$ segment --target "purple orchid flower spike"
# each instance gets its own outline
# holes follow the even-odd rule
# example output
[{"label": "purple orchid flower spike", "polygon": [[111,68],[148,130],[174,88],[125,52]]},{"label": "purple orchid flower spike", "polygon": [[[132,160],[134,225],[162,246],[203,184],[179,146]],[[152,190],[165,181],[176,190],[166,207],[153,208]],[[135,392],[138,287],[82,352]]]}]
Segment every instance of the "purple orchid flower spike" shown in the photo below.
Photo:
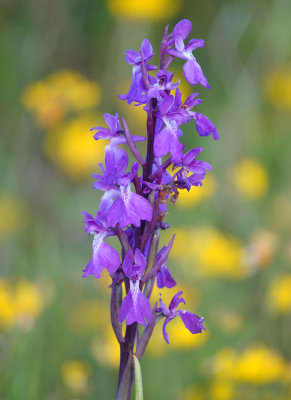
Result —
[{"label": "purple orchid flower spike", "polygon": [[167,324],[176,317],[179,315],[185,326],[192,334],[196,334],[206,330],[203,324],[204,319],[192,313],[185,310],[177,310],[178,305],[181,303],[185,304],[185,300],[181,296],[183,292],[179,291],[172,299],[168,308],[165,304],[161,299],[161,294],[160,297],[160,306],[157,310],[157,312],[160,312],[166,317],[163,326],[163,335],[165,340],[169,345],[169,337],[168,333],[166,329]]},{"label": "purple orchid flower spike", "polygon": [[84,272],[83,277],[86,277],[92,274],[98,279],[101,275],[102,270],[105,269],[111,274],[115,272],[119,268],[120,264],[120,257],[117,251],[103,240],[108,236],[112,235],[108,228],[104,219],[97,215],[95,219],[91,214],[86,212],[82,212],[85,217],[84,224],[85,222],[85,231],[91,234],[94,234],[93,244],[92,245],[93,251],[92,256],[89,262],[86,267],[83,271]]},{"label": "purple orchid flower spike", "polygon": [[[137,147],[136,142],[143,141],[144,137],[131,135],[131,129],[123,118],[119,118],[118,114],[104,114],[105,127],[100,126],[93,128],[95,140],[106,140],[104,165],[99,164],[101,171],[94,175],[94,188],[103,192],[96,218],[85,212],[85,232],[94,235],[92,256],[82,276],[94,275],[98,279],[105,268],[112,277],[110,305],[110,317],[113,330],[120,347],[120,367],[116,400],[130,400],[135,373],[134,368],[142,357],[160,317],[165,317],[163,332],[165,340],[169,343],[167,324],[179,315],[187,330],[194,334],[200,333],[205,330],[203,318],[183,309],[178,309],[179,304],[185,302],[181,291],[176,294],[168,306],[160,299],[160,306],[155,298],[151,309],[150,298],[155,296],[154,286],[171,288],[177,285],[166,263],[176,235],[173,235],[168,245],[159,248],[160,234],[171,226],[165,220],[168,213],[168,202],[177,203],[180,188],[190,190],[192,186],[201,186],[206,174],[211,168],[210,164],[197,158],[203,149],[198,147],[186,150],[181,125],[194,120],[198,134],[203,137],[212,135],[215,140],[219,138],[217,129],[208,118],[192,109],[202,102],[197,92],[190,95],[183,104],[178,82],[168,67],[177,57],[185,60],[183,70],[187,81],[195,85],[199,83],[208,88],[208,83],[198,63],[192,53],[197,47],[204,47],[204,41],[196,39],[185,42],[192,28],[191,22],[185,19],[178,22],[170,35],[168,25],[165,29],[160,48],[160,68],[149,64],[154,54],[150,41],[144,38],[139,51],[129,50],[125,51],[125,61],[132,66],[132,79],[128,94],[118,96],[129,104],[134,102],[136,106],[142,106],[147,118],[145,129],[146,135],[146,146]],[[113,235],[118,237],[121,257],[107,242],[107,238]]]},{"label": "purple orchid flower spike", "polygon": [[[140,53],[134,50],[128,50],[124,53],[126,54],[125,61],[129,64],[133,65],[132,76],[132,82],[127,95],[119,95],[120,100],[127,100],[128,104],[135,102],[139,104],[144,104],[146,101],[146,97],[144,94],[147,90],[144,84],[142,77],[142,70],[141,66],[142,60],[142,56],[144,61],[147,72],[148,71],[156,70],[158,68],[155,66],[147,64],[148,60],[154,56],[152,46],[148,39],[144,39],[141,46]],[[154,78],[150,77],[150,83],[154,83]]]},{"label": "purple orchid flower spike", "polygon": [[188,35],[192,27],[191,22],[187,20],[183,20],[178,23],[174,29],[172,33],[172,37],[168,44],[170,46],[175,44],[175,49],[168,48],[167,53],[171,56],[187,60],[183,67],[183,71],[186,79],[189,83],[195,85],[199,83],[209,89],[209,85],[204,75],[200,66],[196,60],[192,53],[196,48],[200,47],[204,47],[204,41],[199,39],[193,39],[189,41],[188,45],[184,46],[184,41]]},{"label": "purple orchid flower spike", "polygon": [[130,287],[129,291],[123,300],[120,310],[119,317],[120,323],[126,319],[127,326],[135,322],[145,326],[146,324],[145,320],[150,321],[151,319],[151,308],[150,303],[146,296],[141,292],[139,286],[140,280],[145,270],[146,266],[146,260],[144,256],[139,249],[135,249],[134,258],[132,253],[130,250],[126,255],[123,262],[122,267],[124,273],[129,279]]}]

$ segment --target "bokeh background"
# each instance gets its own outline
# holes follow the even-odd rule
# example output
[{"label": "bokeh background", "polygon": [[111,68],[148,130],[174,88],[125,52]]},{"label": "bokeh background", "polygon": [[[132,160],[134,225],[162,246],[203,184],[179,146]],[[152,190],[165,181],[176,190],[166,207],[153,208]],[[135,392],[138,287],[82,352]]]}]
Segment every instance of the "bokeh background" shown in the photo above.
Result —
[{"label": "bokeh background", "polygon": [[[99,196],[92,188],[91,174],[98,170],[98,163],[103,161],[104,144],[93,140],[89,128],[103,124],[102,114],[116,112],[125,117],[132,133],[145,134],[143,111],[123,103],[117,98],[118,93],[127,93],[132,70],[124,61],[124,51],[129,48],[138,49],[143,38],[149,38],[157,52],[165,24],[170,23],[170,29],[183,17],[193,22],[191,37],[206,39],[206,49],[196,50],[196,55],[211,85],[211,91],[199,87],[203,103],[200,108],[218,127],[221,137],[219,142],[199,137],[191,124],[184,129],[184,136],[189,146],[204,146],[201,158],[214,165],[202,188],[195,188],[188,193],[181,192],[177,205],[170,208],[168,218],[172,228],[164,234],[164,243],[175,231],[177,235],[169,264],[187,301],[187,309],[205,317],[208,332],[193,337],[177,321],[169,324],[170,346],[164,343],[159,325],[142,363],[145,399],[158,400],[281,400],[291,399],[291,190],[290,186],[291,66],[291,4],[289,0],[247,0],[243,1],[191,0],[1,0],[0,5],[0,107],[1,111],[0,154],[0,246],[1,262],[0,287],[0,399],[5,400],[113,399],[118,369],[118,347],[109,325],[109,281],[105,273],[99,282],[92,277],[83,280],[80,275],[90,256],[92,239],[83,231],[81,210],[96,213]],[[178,61],[172,65],[185,93],[191,93],[180,72],[182,64]],[[177,289],[172,289],[162,295],[169,299]]]}]

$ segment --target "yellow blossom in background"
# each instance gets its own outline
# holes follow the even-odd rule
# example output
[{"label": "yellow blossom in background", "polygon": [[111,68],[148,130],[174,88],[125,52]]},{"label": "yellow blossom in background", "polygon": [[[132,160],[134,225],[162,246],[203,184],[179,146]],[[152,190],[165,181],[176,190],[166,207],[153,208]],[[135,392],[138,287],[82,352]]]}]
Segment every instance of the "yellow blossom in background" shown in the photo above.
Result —
[{"label": "yellow blossom in background", "polygon": [[14,300],[12,292],[10,286],[6,280],[2,279],[0,279],[0,329],[7,329],[11,328],[14,324],[16,316],[16,313]]},{"label": "yellow blossom in background", "polygon": [[235,379],[241,382],[257,384],[263,384],[278,381],[284,376],[286,364],[282,356],[273,350],[269,349],[263,345],[257,345],[247,349],[238,357],[234,372]]},{"label": "yellow blossom in background", "polygon": [[264,167],[258,160],[254,159],[246,159],[241,161],[235,166],[234,171],[234,182],[236,187],[240,194],[244,196],[247,200],[255,200],[265,195],[268,189],[269,183],[268,175]]},{"label": "yellow blossom in background", "polygon": [[44,151],[48,158],[52,162],[63,171],[72,179],[78,181],[85,177],[88,178],[91,173],[96,172],[99,163],[104,161],[104,148],[107,142],[102,140],[95,141],[93,137],[93,132],[89,132],[91,128],[102,124],[100,116],[86,116],[88,115],[75,118],[55,129],[48,132],[44,144]]},{"label": "yellow blossom in background", "polygon": [[291,274],[287,274],[282,276],[278,277],[271,283],[267,296],[267,303],[268,307],[271,311],[283,314],[286,313],[291,312]]},{"label": "yellow blossom in background", "polygon": [[212,383],[210,390],[210,399],[213,400],[230,400],[234,399],[234,385],[230,382],[222,380],[220,380]]},{"label": "yellow blossom in background", "polygon": [[177,13],[181,6],[181,0],[158,0],[160,1],[152,0],[107,0],[107,4],[110,12],[117,18],[124,18],[134,20],[153,20],[168,19],[172,17]]},{"label": "yellow blossom in background", "polygon": [[92,341],[91,346],[91,350],[94,356],[99,363],[107,367],[114,368],[114,369],[119,367],[120,354],[119,356],[120,348],[118,342],[115,336],[111,325],[107,325],[105,329],[100,336],[98,336]]},{"label": "yellow blossom in background", "polygon": [[88,379],[91,374],[91,370],[90,366],[86,363],[76,360],[69,360],[64,363],[61,368],[61,372],[62,378],[64,383],[70,391],[80,394],[85,393],[88,389]]},{"label": "yellow blossom in background", "polygon": [[[234,236],[225,234],[213,228],[202,228],[200,229],[176,229],[176,236],[170,257],[184,262],[180,265],[185,267],[185,272],[203,277],[225,277],[235,279],[244,278],[248,273],[244,263],[244,249],[242,243]],[[188,243],[192,245],[189,247]]]},{"label": "yellow blossom in background", "polygon": [[187,209],[193,207],[202,202],[213,196],[215,192],[217,187],[217,183],[216,179],[213,175],[207,174],[203,182],[202,187],[198,186],[192,186],[189,192],[185,189],[179,191],[179,195],[178,199],[177,206],[183,209]]},{"label": "yellow blossom in background", "polygon": [[26,316],[34,318],[38,317],[42,311],[43,305],[41,294],[37,286],[30,282],[23,279],[17,283],[15,289],[14,298],[17,315],[22,316]]},{"label": "yellow blossom in background", "polygon": [[89,109],[95,106],[99,103],[101,96],[101,90],[97,83],[90,81],[80,73],[76,71],[67,70],[63,70],[49,75],[40,81],[29,84],[24,90],[22,94],[22,102],[23,106],[35,115],[37,123],[40,127],[50,129],[56,127],[64,118],[70,112],[75,112]]},{"label": "yellow blossom in background", "polygon": [[240,354],[231,348],[225,348],[218,351],[212,360],[212,368],[213,374],[218,381],[235,382],[257,384],[259,385],[279,381],[285,377],[287,364],[280,354],[273,350],[268,348],[262,344],[258,344],[247,348]]},{"label": "yellow blossom in background", "polygon": [[43,309],[43,300],[40,291],[36,285],[28,280],[22,279],[14,284],[4,279],[0,281],[0,325],[5,329],[16,325],[24,329],[29,329],[32,327],[35,320],[41,313]]},{"label": "yellow blossom in background", "polygon": [[266,78],[265,85],[266,96],[268,100],[273,106],[279,110],[283,110],[290,111],[291,109],[291,65],[283,67],[282,69],[273,72]]},{"label": "yellow blossom in background", "polygon": [[203,395],[203,390],[199,387],[195,385],[192,385],[183,390],[179,398],[179,400],[204,400],[205,398],[204,393]]},{"label": "yellow blossom in background", "polygon": [[24,223],[27,216],[27,208],[24,202],[21,198],[11,194],[7,193],[2,193],[4,194],[0,194],[0,241],[14,234]]}]

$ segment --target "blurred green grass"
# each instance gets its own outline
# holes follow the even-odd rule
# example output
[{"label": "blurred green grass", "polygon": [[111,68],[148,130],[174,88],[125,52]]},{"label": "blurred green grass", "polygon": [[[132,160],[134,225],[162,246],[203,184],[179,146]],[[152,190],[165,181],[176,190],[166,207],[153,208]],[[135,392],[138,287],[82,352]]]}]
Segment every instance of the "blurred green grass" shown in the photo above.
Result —
[{"label": "blurred green grass", "polygon": [[[168,218],[172,234],[177,228],[181,239],[174,247],[170,265],[185,292],[187,303],[192,311],[204,316],[210,334],[200,342],[185,336],[177,328],[170,331],[171,346],[163,344],[159,325],[151,347],[142,362],[145,399],[217,400],[246,399],[289,399],[291,395],[290,333],[291,293],[290,283],[291,251],[290,232],[291,207],[289,178],[290,118],[291,102],[290,25],[291,7],[287,0],[245,3],[183,0],[173,16],[167,17],[164,7],[171,9],[171,1],[164,1],[151,17],[152,3],[140,7],[129,21],[130,3],[111,2],[124,16],[112,14],[106,1],[56,1],[46,2],[5,0],[0,3],[1,49],[0,77],[1,139],[0,243],[1,261],[0,292],[0,397],[4,399],[114,399],[117,370],[118,350],[103,320],[109,320],[107,281],[97,282],[92,279],[81,280],[81,270],[88,262],[92,242],[83,231],[81,210],[96,213],[99,196],[92,190],[90,176],[96,169],[101,149],[92,141],[93,154],[88,157],[88,120],[99,126],[103,112],[119,113],[125,116],[133,133],[143,134],[142,116],[136,117],[117,98],[117,94],[126,91],[131,72],[123,59],[123,52],[129,48],[138,48],[142,39],[147,36],[157,48],[165,24],[188,18],[193,22],[193,36],[206,39],[206,48],[196,54],[211,86],[211,90],[199,89],[204,102],[200,109],[217,125],[221,135],[220,141],[215,143],[193,134],[194,126],[184,129],[187,146],[204,146],[201,158],[213,164],[213,189],[194,196],[193,202],[183,194],[175,209],[171,206]],[[72,90],[82,90],[74,75],[79,72],[89,92],[97,82],[103,95],[91,106],[82,108],[80,102],[70,103],[72,96],[56,103],[53,96],[60,86],[49,81],[50,77],[69,70]],[[47,83],[43,96],[32,95],[36,112],[29,112],[22,94],[36,82]],[[78,117],[84,121],[84,135],[78,136]],[[229,360],[225,348],[232,349],[234,359]],[[42,126],[36,117],[42,108]],[[247,350],[254,347],[252,358]],[[83,100],[87,92],[76,97]]]}]

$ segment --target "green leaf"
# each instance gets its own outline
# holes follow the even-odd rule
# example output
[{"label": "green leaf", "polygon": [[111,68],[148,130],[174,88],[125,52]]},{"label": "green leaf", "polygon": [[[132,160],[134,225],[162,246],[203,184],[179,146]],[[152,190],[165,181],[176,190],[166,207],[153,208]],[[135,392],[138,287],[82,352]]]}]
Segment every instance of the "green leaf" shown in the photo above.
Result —
[{"label": "green leaf", "polygon": [[138,359],[134,354],[133,356],[134,361],[135,377],[135,400],[143,400],[143,393],[142,378],[141,367]]}]

